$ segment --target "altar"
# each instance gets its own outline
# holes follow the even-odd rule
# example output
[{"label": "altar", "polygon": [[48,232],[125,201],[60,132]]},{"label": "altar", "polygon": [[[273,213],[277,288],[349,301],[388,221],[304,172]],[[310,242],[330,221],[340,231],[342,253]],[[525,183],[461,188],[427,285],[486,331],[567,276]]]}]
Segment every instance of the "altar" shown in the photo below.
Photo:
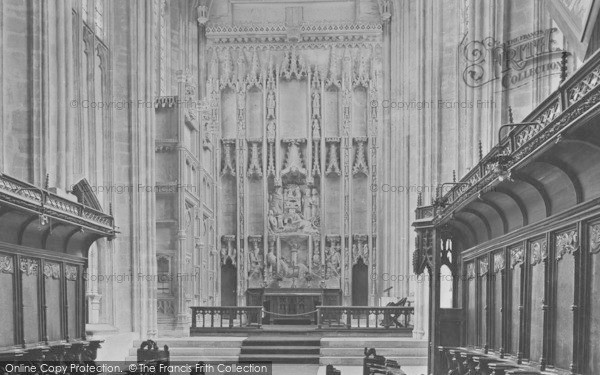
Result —
[{"label": "altar", "polygon": [[319,305],[332,306],[341,305],[341,291],[337,289],[295,288],[257,288],[248,290],[247,306],[263,306],[265,312],[263,318],[263,324],[317,324],[317,319],[316,309]]}]

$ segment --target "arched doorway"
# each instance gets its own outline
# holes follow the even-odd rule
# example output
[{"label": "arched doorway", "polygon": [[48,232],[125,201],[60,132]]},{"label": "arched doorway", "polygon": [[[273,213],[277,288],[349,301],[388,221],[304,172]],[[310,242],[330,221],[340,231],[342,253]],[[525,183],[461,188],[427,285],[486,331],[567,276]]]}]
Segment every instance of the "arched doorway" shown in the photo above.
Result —
[{"label": "arched doorway", "polygon": [[352,306],[368,306],[368,268],[361,256],[357,262],[352,269]]},{"label": "arched doorway", "polygon": [[221,266],[221,306],[237,306],[237,268],[233,265],[232,261],[229,257],[225,264]]}]

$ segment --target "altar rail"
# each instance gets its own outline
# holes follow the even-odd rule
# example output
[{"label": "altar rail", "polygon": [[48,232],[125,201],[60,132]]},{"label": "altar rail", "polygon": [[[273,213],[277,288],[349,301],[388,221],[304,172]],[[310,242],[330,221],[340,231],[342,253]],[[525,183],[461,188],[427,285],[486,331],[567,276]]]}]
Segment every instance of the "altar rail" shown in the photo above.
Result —
[{"label": "altar rail", "polygon": [[317,328],[322,329],[338,328],[349,329],[412,329],[412,315],[414,315],[414,307],[407,306],[378,307],[362,306],[364,307],[350,306],[322,306],[317,308]]},{"label": "altar rail", "polygon": [[[366,306],[362,307],[350,306],[321,306],[316,308],[317,322],[317,330],[336,330],[340,329],[349,330],[413,330],[412,315],[414,315],[414,307],[372,307]],[[254,329],[261,329],[263,324],[263,316],[265,312],[261,306],[253,306],[231,307],[218,306],[202,307],[191,307],[192,313],[192,321],[191,330]]]},{"label": "altar rail", "polygon": [[192,329],[196,329],[201,328],[206,329],[241,328],[260,329],[262,325],[262,306],[227,307],[221,306],[213,306],[211,307],[191,307],[192,311]]}]

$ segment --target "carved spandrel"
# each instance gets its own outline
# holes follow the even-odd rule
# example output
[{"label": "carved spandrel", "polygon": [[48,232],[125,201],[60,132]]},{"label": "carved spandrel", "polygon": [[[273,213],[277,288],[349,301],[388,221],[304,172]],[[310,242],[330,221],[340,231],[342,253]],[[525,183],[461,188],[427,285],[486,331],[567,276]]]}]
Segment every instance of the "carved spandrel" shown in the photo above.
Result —
[{"label": "carved spandrel", "polygon": [[530,262],[532,266],[539,264],[547,259],[548,255],[547,246],[547,241],[544,239],[534,241],[530,245],[530,249],[531,257]]},{"label": "carved spandrel", "polygon": [[484,276],[488,274],[489,270],[489,262],[487,258],[485,258],[479,260],[479,276]]},{"label": "carved spandrel", "polygon": [[6,256],[2,255],[1,257],[0,255],[0,273],[6,273],[10,274],[14,273],[14,261],[12,256]]},{"label": "carved spandrel", "polygon": [[43,273],[46,278],[58,279],[60,276],[60,266],[58,263],[54,263],[46,262],[44,265],[44,269]]},{"label": "carved spandrel", "polygon": [[475,263],[473,262],[471,262],[467,264],[466,275],[468,280],[474,279],[476,276]]},{"label": "carved spandrel", "polygon": [[596,224],[594,224],[589,227],[589,248],[591,253],[594,254],[600,253],[600,223]]},{"label": "carved spandrel", "polygon": [[505,256],[503,252],[496,252],[493,257],[494,265],[494,273],[500,272],[501,271],[505,269]]},{"label": "carved spandrel", "polygon": [[568,254],[572,254],[579,249],[579,238],[577,230],[573,229],[556,235],[556,256],[557,260],[562,259],[564,255]]},{"label": "carved spandrel", "polygon": [[78,272],[77,267],[69,265],[65,265],[64,271],[66,280],[71,281],[76,281],[78,276]]},{"label": "carved spandrel", "polygon": [[36,276],[38,275],[39,265],[39,260],[30,258],[26,258],[24,257],[20,259],[20,271],[26,275],[29,276]]},{"label": "carved spandrel", "polygon": [[510,263],[511,269],[513,269],[518,265],[522,264],[524,261],[524,250],[523,246],[518,246],[510,249]]}]

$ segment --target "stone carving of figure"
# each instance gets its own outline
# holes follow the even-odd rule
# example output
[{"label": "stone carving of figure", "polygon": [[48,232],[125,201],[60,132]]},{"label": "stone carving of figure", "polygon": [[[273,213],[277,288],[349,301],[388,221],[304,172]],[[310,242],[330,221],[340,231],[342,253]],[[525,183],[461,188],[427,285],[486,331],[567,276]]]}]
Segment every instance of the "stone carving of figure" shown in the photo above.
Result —
[{"label": "stone carving of figure", "polygon": [[221,253],[221,258],[223,263],[227,262],[226,261],[227,255],[228,257],[228,252],[227,248],[223,247],[222,246]]},{"label": "stone carving of figure", "polygon": [[276,216],[282,214],[283,212],[283,198],[282,189],[281,187],[277,187],[271,196],[271,208]]},{"label": "stone carving of figure", "polygon": [[268,215],[269,229],[273,232],[274,232],[278,231],[279,227],[278,219],[277,218],[274,213],[272,209],[270,209]]},{"label": "stone carving of figure", "polygon": [[353,258],[356,260],[360,254],[359,253],[359,249],[357,243],[353,243],[352,250]]},{"label": "stone carving of figure", "polygon": [[341,261],[339,249],[336,245],[332,245],[332,246],[326,249],[326,263],[328,271],[329,276],[339,276],[341,272]]},{"label": "stone carving of figure", "polygon": [[291,263],[292,267],[296,267],[298,264],[298,254],[299,248],[298,244],[294,242],[294,243],[291,244]]},{"label": "stone carving of figure", "polygon": [[321,115],[320,110],[320,94],[317,92],[316,91],[313,95],[312,107],[313,111],[313,117],[316,118],[320,118]]},{"label": "stone carving of figure", "polygon": [[319,120],[317,119],[313,119],[312,127],[313,133],[313,139],[320,139],[321,135],[320,131],[320,127]]},{"label": "stone carving of figure", "polygon": [[317,266],[320,265],[320,249],[318,248],[314,248],[313,250],[313,254],[312,258],[313,266]]},{"label": "stone carving of figure", "polygon": [[313,217],[312,212],[311,202],[312,200],[311,192],[310,188],[307,187],[304,191],[304,193],[302,197],[302,201],[303,217],[305,220],[309,220]]},{"label": "stone carving of figure", "polygon": [[267,96],[267,119],[271,119],[275,118],[275,99],[274,92],[270,91]]},{"label": "stone carving of figure", "polygon": [[320,201],[318,192],[316,188],[312,188],[312,195],[310,203],[311,205],[311,217],[318,217],[320,214]]},{"label": "stone carving of figure", "polygon": [[271,246],[269,246],[269,248],[267,256],[267,265],[272,269],[276,264],[277,260],[275,255],[273,252],[273,247]]},{"label": "stone carving of figure", "polygon": [[369,254],[369,248],[367,243],[364,243],[363,248],[363,254],[362,254],[365,261],[368,260]]}]

